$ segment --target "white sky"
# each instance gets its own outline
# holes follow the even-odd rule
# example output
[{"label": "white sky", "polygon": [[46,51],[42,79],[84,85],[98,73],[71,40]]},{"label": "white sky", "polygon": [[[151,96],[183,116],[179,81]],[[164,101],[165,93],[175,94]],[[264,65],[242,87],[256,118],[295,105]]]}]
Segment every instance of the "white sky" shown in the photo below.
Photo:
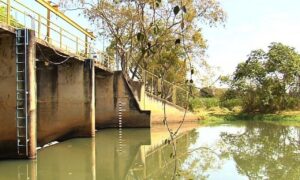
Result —
[{"label": "white sky", "polygon": [[[238,63],[246,60],[250,51],[261,48],[266,50],[268,46],[272,42],[281,42],[285,44],[296,48],[296,50],[300,50],[300,0],[219,0],[227,13],[228,17],[225,27],[221,25],[215,28],[205,27],[203,29],[203,33],[208,42],[207,59],[208,63],[214,67],[219,67],[214,69],[219,71],[215,76],[210,78],[213,83],[218,75],[225,75],[233,73]],[[73,18],[84,27],[91,27],[88,21],[82,17],[78,17],[76,12],[65,13]],[[45,15],[45,8],[37,7],[33,0],[26,0],[26,2],[37,10],[42,11]],[[99,49],[103,49],[101,40],[97,44]],[[52,0],[56,2],[59,0]],[[61,22],[58,23],[62,25]]]},{"label": "white sky", "polygon": [[268,46],[272,42],[281,42],[285,44],[296,48],[296,50],[300,50],[300,0],[219,0],[227,13],[228,17],[225,27],[221,26],[214,28],[205,27],[203,30],[204,36],[207,39],[209,47],[207,52],[208,56],[208,63],[211,65],[220,67],[220,73],[225,75],[233,72],[238,63],[246,60],[247,56],[250,52],[252,50],[261,48],[266,50]]}]

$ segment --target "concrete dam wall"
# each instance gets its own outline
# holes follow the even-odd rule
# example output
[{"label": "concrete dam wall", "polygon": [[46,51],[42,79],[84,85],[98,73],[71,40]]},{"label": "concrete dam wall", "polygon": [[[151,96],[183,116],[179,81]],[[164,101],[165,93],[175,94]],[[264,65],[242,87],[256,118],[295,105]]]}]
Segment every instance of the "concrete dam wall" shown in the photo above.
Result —
[{"label": "concrete dam wall", "polygon": [[164,105],[165,107],[165,111],[167,119],[169,123],[180,123],[181,121],[188,122],[195,121],[199,119],[196,115],[189,111],[185,111],[185,109],[173,103],[166,101],[165,100],[146,92],[145,89],[144,83],[140,82],[132,81],[130,82],[132,89],[132,93],[133,91],[134,95],[138,101],[141,108],[141,109],[146,110],[150,110],[151,112],[151,124],[162,124],[165,115],[164,114]]},{"label": "concrete dam wall", "polygon": [[127,127],[150,127],[150,111],[141,109],[138,102],[132,92],[129,85],[122,72],[117,72],[104,76],[100,71],[96,70],[96,104],[96,128],[100,129],[110,127],[119,127],[118,114],[120,109],[122,112],[122,126]]},{"label": "concrete dam wall", "polygon": [[[60,141],[75,137],[94,137],[96,129],[112,127],[119,127],[120,123],[118,119],[120,112],[122,115],[122,127],[150,127],[150,111],[141,110],[139,105],[132,93],[126,80],[121,72],[108,72],[96,66],[93,60],[84,60],[73,57],[66,62],[59,65],[63,58],[45,45],[36,43],[34,37],[34,32],[30,31],[31,38],[27,50],[26,59],[23,54],[22,57],[28,66],[22,66],[22,71],[18,70],[16,56],[16,34],[12,32],[0,33],[0,61],[2,64],[0,70],[0,158],[36,158],[36,148],[53,141]],[[26,96],[27,104],[19,102],[20,96],[17,86],[23,91],[24,99]],[[18,118],[22,120],[27,116],[29,120],[22,124],[16,122]],[[27,78],[26,85],[19,83]],[[24,73],[19,76],[18,72]],[[27,149],[25,155],[25,144]],[[23,140],[26,135],[27,140]],[[20,156],[20,151],[24,152]]]},{"label": "concrete dam wall", "polygon": [[[122,72],[118,71],[114,72],[108,71],[98,66],[93,59],[81,59],[77,56],[62,50],[54,48],[46,44],[36,40],[34,31],[28,30],[28,40],[25,44],[17,42],[22,40],[25,31],[20,31],[19,38],[14,30],[4,30],[0,28],[0,122],[0,159],[7,158],[29,158],[34,159],[36,156],[36,149],[52,141],[61,141],[76,137],[94,137],[96,129],[110,128],[115,127],[142,127],[149,128],[152,123],[158,123],[162,121],[163,115],[163,105],[162,100],[150,96],[145,93],[142,85],[138,88],[130,83]],[[178,122],[182,119],[184,110],[181,108],[171,103],[166,103],[167,115],[170,122]],[[189,111],[186,115],[186,120],[198,120]],[[65,62],[65,56],[69,57]]]}]

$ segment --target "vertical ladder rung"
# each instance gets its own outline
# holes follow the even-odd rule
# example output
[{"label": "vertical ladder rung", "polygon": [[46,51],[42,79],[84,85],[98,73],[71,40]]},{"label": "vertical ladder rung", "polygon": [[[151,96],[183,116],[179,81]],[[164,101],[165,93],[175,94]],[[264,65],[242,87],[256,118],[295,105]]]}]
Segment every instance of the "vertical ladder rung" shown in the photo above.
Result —
[{"label": "vertical ladder rung", "polygon": [[[16,96],[17,94],[16,103],[18,104],[18,107],[16,107],[16,114],[17,142],[17,146],[18,154],[21,155],[28,155],[28,144],[29,140],[27,139],[28,135],[28,112],[26,112],[28,109],[27,97],[28,91],[26,81],[27,83],[27,72],[26,70],[27,66],[27,62],[26,57],[27,59],[28,43],[28,30],[26,29],[17,29],[16,32],[16,52],[15,50],[16,56],[16,80],[17,84],[16,88]],[[20,87],[22,82],[22,85],[24,82],[24,86]]]}]

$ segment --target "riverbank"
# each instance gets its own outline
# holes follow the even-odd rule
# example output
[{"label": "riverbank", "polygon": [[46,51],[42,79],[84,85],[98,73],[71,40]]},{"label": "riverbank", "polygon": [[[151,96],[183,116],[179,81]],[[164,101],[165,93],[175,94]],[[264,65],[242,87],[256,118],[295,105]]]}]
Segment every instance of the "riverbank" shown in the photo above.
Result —
[{"label": "riverbank", "polygon": [[279,113],[273,114],[247,114],[239,112],[230,111],[226,109],[218,108],[214,108],[209,110],[200,109],[197,111],[197,115],[202,119],[200,122],[201,125],[216,125],[235,122],[238,121],[260,121],[277,124],[291,126],[296,126],[300,127],[300,111],[284,111]]}]

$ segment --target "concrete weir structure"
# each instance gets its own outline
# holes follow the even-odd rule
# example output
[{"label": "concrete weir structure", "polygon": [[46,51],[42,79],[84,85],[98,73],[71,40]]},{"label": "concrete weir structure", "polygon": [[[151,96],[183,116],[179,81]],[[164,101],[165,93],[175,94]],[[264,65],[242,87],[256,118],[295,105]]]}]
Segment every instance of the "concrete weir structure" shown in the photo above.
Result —
[{"label": "concrete weir structure", "polygon": [[[150,111],[141,110],[126,80],[121,72],[110,72],[98,66],[96,66],[93,59],[81,59],[71,54],[66,55],[63,51],[56,50],[36,40],[34,31],[29,30],[29,40],[26,60],[28,65],[25,71],[28,77],[28,91],[26,96],[28,100],[28,118],[26,135],[28,139],[24,142],[29,152],[20,154],[18,150],[17,145],[19,140],[16,111],[19,107],[17,100],[16,61],[16,37],[15,30],[5,26],[1,26],[0,37],[0,61],[2,64],[0,67],[0,136],[0,158],[36,158],[36,148],[53,141],[59,141],[75,137],[91,137],[95,136],[96,125],[98,129],[112,127],[119,127],[118,112],[123,114],[122,127],[150,127]],[[67,62],[61,63],[65,58],[62,54],[70,57]],[[118,110],[120,102],[122,105],[122,111]]]},{"label": "concrete weir structure", "polygon": [[142,110],[136,98],[133,94],[129,84],[125,77],[120,70],[112,74],[104,75],[97,68],[96,70],[96,126],[98,129],[110,127],[119,127],[120,125],[117,116],[119,112],[122,114],[122,127],[150,127],[150,110]]},{"label": "concrete weir structure", "polygon": [[[60,141],[77,137],[94,137],[96,129],[110,128],[114,127],[123,128],[133,128],[138,127],[149,128],[151,123],[161,123],[164,116],[162,101],[167,103],[166,107],[170,122],[181,122],[184,110],[175,104],[169,103],[161,99],[152,97],[145,93],[145,89],[142,82],[138,88],[131,83],[124,72],[114,70],[109,63],[112,59],[100,52],[92,51],[87,37],[94,39],[93,35],[73,21],[57,11],[48,1],[38,0],[48,11],[58,15],[83,33],[85,37],[84,43],[76,36],[50,20],[35,12],[17,0],[12,4],[8,1],[4,3],[0,0],[0,7],[5,6],[7,15],[0,17],[0,140],[0,159],[14,158],[25,159],[35,159],[37,154],[37,148],[54,141]],[[28,23],[16,21],[18,16],[12,16],[20,12],[24,17],[29,19],[34,27],[28,27]],[[185,117],[189,120],[196,120],[197,118],[188,112]],[[18,7],[12,7],[16,3],[24,9],[12,13]],[[50,35],[58,32],[57,27],[60,33],[54,37]],[[36,19],[32,14],[38,15]]]}]

